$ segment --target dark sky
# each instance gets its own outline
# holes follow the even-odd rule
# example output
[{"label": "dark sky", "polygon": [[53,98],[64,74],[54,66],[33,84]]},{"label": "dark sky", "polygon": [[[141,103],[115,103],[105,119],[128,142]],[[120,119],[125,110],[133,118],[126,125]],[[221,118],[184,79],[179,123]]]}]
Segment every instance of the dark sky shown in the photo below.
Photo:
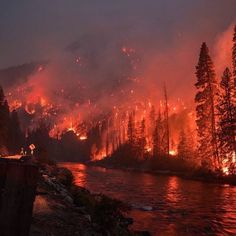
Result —
[{"label": "dark sky", "polygon": [[150,52],[154,44],[157,49],[170,48],[175,45],[177,40],[179,43],[188,44],[188,39],[192,40],[196,39],[198,45],[203,41],[213,42],[218,34],[226,30],[229,25],[233,23],[236,17],[236,0],[117,0],[37,0],[0,0],[0,68],[20,64],[34,60],[45,59],[49,58],[58,51],[63,49],[72,42],[89,32],[94,32],[105,31],[107,35],[111,34],[118,33],[132,41],[136,41],[137,45],[143,45],[144,51],[147,47]]}]

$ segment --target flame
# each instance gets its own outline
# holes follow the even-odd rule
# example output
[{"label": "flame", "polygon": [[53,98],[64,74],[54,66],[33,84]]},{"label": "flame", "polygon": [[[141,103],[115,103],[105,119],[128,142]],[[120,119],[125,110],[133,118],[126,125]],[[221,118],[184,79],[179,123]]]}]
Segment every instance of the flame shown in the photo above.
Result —
[{"label": "flame", "polygon": [[80,136],[79,138],[81,141],[86,140],[87,140],[87,136],[83,135],[84,136]]},{"label": "flame", "polygon": [[[64,104],[56,100],[55,101],[51,100],[49,96],[45,96],[42,89],[37,90],[35,94],[31,93],[27,97],[27,102],[24,101],[17,98],[16,94],[24,94],[25,90],[21,87],[19,87],[16,92],[9,92],[8,94],[11,108],[20,107],[24,104],[24,108],[27,113],[34,116],[35,122],[37,117],[42,118],[50,118],[54,124],[49,133],[50,137],[60,139],[62,134],[66,131],[73,131],[80,141],[88,140],[87,134],[90,129],[98,125],[98,123],[100,127],[104,120],[104,114],[101,119],[94,118],[92,114],[103,114],[103,111],[98,109],[97,104],[89,99],[83,104],[77,101],[73,105],[73,110],[68,113],[64,114]],[[151,153],[153,149],[152,145],[152,140],[153,130],[151,130],[151,125],[149,115],[154,106],[157,112],[156,102],[149,98],[145,100],[140,99],[135,96],[134,88],[129,88],[129,92],[134,96],[134,102],[122,107],[117,103],[112,104],[112,114],[109,119],[110,121],[109,129],[101,132],[107,132],[109,136],[114,136],[116,140],[120,139],[120,144],[121,144],[127,141],[127,127],[129,114],[135,109],[135,127],[139,125],[142,119],[145,119],[146,125],[146,138],[147,144],[145,148],[146,152]],[[110,154],[119,146],[118,144],[113,145],[109,142],[109,150],[104,151],[105,143],[106,141],[102,133],[102,148],[93,152],[93,159],[101,159]],[[170,115],[187,109],[186,105],[179,97],[176,101],[169,101]],[[188,109],[187,112],[187,122],[191,122],[192,129],[194,129],[195,113]],[[177,143],[178,137],[178,131],[173,131],[177,128],[172,128],[171,139]],[[171,156],[176,156],[177,152],[175,146],[172,146],[170,152],[169,152]],[[66,89],[60,87],[58,93],[62,96],[66,95],[67,93]],[[85,122],[85,117],[83,117],[83,113],[85,110],[92,118]],[[160,106],[163,106],[162,101],[160,101]],[[122,129],[122,135],[119,135]],[[124,51],[129,49],[125,48]]]},{"label": "flame", "polygon": [[[96,101],[88,96],[81,100],[77,97],[73,97],[73,91],[71,92],[69,88],[60,84],[56,86],[55,90],[49,92],[43,85],[42,81],[50,81],[52,75],[48,73],[46,68],[39,66],[37,75],[27,83],[11,90],[13,91],[8,91],[9,103],[11,109],[25,109],[26,112],[31,115],[30,119],[30,128],[34,127],[37,121],[41,119],[49,120],[53,125],[49,133],[50,137],[58,139],[67,131],[73,131],[77,138],[82,141],[88,139],[87,135],[92,128],[99,126],[99,136],[101,139],[101,145],[93,150],[91,155],[93,159],[101,159],[115,151],[119,146],[127,141],[127,135],[128,117],[131,112],[135,111],[135,118],[134,123],[137,128],[140,124],[142,119],[145,119],[146,124],[145,133],[147,144],[144,150],[150,154],[153,150],[153,145],[152,141],[153,135],[152,125],[149,118],[150,111],[155,108],[157,113],[159,108],[163,113],[164,104],[162,100],[158,106],[158,100],[150,95],[146,96],[140,96],[139,89],[136,85],[141,87],[143,78],[138,74],[127,75],[127,79],[132,86],[126,87],[122,87],[119,92],[121,101],[126,94],[128,99],[122,104],[114,99],[118,97],[115,91],[110,91],[107,94],[109,102],[106,101],[107,109],[100,105],[100,101]],[[170,109],[170,114],[179,113],[186,109],[189,113],[188,118],[191,123],[192,131],[195,127],[194,126],[195,119],[193,111],[188,109],[187,105],[179,98],[167,102]],[[126,45],[120,48],[120,52],[124,57],[128,57],[128,61],[134,69],[137,65],[136,50]],[[171,138],[177,143],[178,138],[176,126],[171,128]],[[72,63],[80,66],[84,58],[77,55],[73,58]],[[76,88],[83,90],[88,86],[77,81]],[[170,155],[176,156],[175,146],[171,146]],[[104,125],[109,119],[107,127]],[[74,83],[70,86],[74,87]]]},{"label": "flame", "polygon": [[40,98],[40,102],[41,106],[46,106],[47,105],[47,101],[46,98]]},{"label": "flame", "polygon": [[222,170],[222,171],[224,175],[228,175],[230,174],[229,163],[230,162],[231,164],[235,164],[236,162],[236,153],[234,152],[231,154],[227,154],[226,157],[227,158],[222,161],[222,167],[223,165]]},{"label": "flame", "polygon": [[236,152],[233,152],[232,157],[232,163],[236,163]]},{"label": "flame", "polygon": [[14,100],[11,104],[10,106],[10,110],[15,110],[19,109],[22,105],[22,102],[18,100]]},{"label": "flame", "polygon": [[169,154],[172,156],[176,156],[177,155],[177,151],[175,150],[169,150]]},{"label": "flame", "polygon": [[66,130],[69,131],[74,131],[72,132],[76,133],[76,131],[74,127],[70,127]]},{"label": "flame", "polygon": [[152,148],[149,146],[147,146],[146,149],[146,151],[150,153],[151,151],[152,153]]},{"label": "flame", "polygon": [[97,154],[93,156],[92,160],[95,161],[101,160],[105,158],[106,156],[106,152],[103,150],[101,151]]},{"label": "flame", "polygon": [[33,115],[36,111],[33,104],[26,104],[25,106],[25,110],[28,114]]},{"label": "flame", "polygon": [[222,170],[224,175],[229,175],[229,168],[227,167],[223,167]]}]

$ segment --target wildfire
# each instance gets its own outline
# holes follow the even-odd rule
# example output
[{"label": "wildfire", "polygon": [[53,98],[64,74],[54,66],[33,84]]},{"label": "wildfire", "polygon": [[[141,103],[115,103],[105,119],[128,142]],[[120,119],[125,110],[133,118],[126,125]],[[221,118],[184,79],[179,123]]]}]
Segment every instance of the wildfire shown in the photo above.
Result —
[{"label": "wildfire", "polygon": [[40,103],[42,107],[47,105],[47,100],[46,99],[42,97],[41,99],[40,97]]},{"label": "wildfire", "polygon": [[229,168],[227,167],[223,167],[222,170],[224,175],[229,175]]},{"label": "wildfire", "polygon": [[177,151],[175,150],[170,150],[169,153],[171,156],[176,156],[177,155]]},{"label": "wildfire", "polygon": [[236,156],[234,151],[232,154],[226,156],[228,157],[222,161],[222,166],[223,164],[222,171],[224,175],[229,175],[230,173],[229,164],[229,160],[232,160],[231,163],[234,164],[236,163]]},{"label": "wildfire", "polygon": [[151,151],[152,153],[152,148],[149,146],[147,146],[146,149],[146,151],[150,153]]},{"label": "wildfire", "polygon": [[[137,129],[139,129],[142,120],[145,119],[145,133],[146,143],[145,152],[152,153],[153,149],[153,145],[152,141],[153,135],[152,125],[150,119],[150,113],[154,107],[156,109],[156,119],[157,117],[157,108],[159,107],[161,111],[163,110],[163,101],[160,101],[160,106],[156,107],[155,106],[158,102],[149,97],[145,100],[141,98],[136,97],[136,87],[127,90],[131,95],[133,97],[134,101],[121,106],[119,103],[112,103],[112,113],[108,119],[108,126],[104,129],[103,125],[106,119],[102,109],[98,107],[97,103],[88,98],[84,104],[76,100],[73,104],[71,101],[71,106],[74,110],[65,111],[65,106],[61,100],[57,100],[53,101],[50,97],[45,95],[43,89],[39,89],[36,93],[30,93],[29,96],[24,97],[25,89],[23,88],[17,89],[17,92],[9,92],[10,109],[23,107],[27,113],[33,116],[31,123],[32,124],[41,118],[49,119],[54,124],[49,133],[50,137],[58,139],[67,131],[73,131],[80,141],[84,141],[88,139],[87,134],[91,128],[98,126],[102,142],[100,147],[95,147],[92,155],[94,160],[99,160],[110,154],[118,148],[120,144],[124,143],[128,140],[127,129],[129,113],[135,110],[135,118],[134,123]],[[170,101],[168,106],[170,107],[170,114],[180,112],[186,109],[185,105],[180,98],[176,102]],[[66,96],[67,92],[65,88],[60,87],[57,93],[61,96]],[[177,133],[172,131],[172,137],[173,143],[178,143],[174,141],[179,139]],[[169,153],[172,156],[176,156],[177,152],[173,145]],[[126,48],[121,49],[125,53],[133,53],[135,52]],[[187,113],[188,120],[194,120],[192,113]],[[85,117],[83,117],[82,112],[88,114],[90,118],[85,121]],[[175,126],[172,130],[176,130]],[[20,94],[19,98],[16,96]],[[24,98],[21,101],[20,98]]]},{"label": "wildfire", "polygon": [[28,114],[33,115],[36,111],[33,104],[26,104],[25,106],[25,110]]},{"label": "wildfire", "polygon": [[[95,141],[95,145],[93,152],[93,159],[101,159],[115,151],[121,145],[128,141],[127,131],[129,114],[135,111],[134,125],[138,135],[140,135],[140,129],[141,121],[145,119],[145,135],[146,143],[144,151],[151,154],[153,150],[153,123],[156,123],[158,108],[162,114],[165,106],[162,100],[158,106],[158,100],[148,95],[145,97],[139,94],[139,89],[136,85],[142,83],[143,78],[139,75],[134,73],[126,76],[131,86],[127,87],[121,87],[120,94],[127,95],[127,100],[122,105],[119,100],[116,102],[117,94],[115,91],[109,91],[107,100],[105,110],[103,102],[102,106],[95,100],[88,96],[82,97],[82,99],[61,83],[50,93],[43,87],[44,83],[37,83],[38,77],[25,84],[20,86],[14,90],[8,92],[10,109],[24,109],[29,115],[29,125],[33,127],[40,119],[49,121],[49,124],[53,124],[49,133],[50,137],[57,139],[61,139],[62,135],[68,131],[72,131],[80,141],[84,141],[88,139],[87,135],[90,131],[99,127],[96,136],[101,139],[98,146]],[[121,54],[124,56],[126,61],[134,68],[136,68],[140,60],[137,55],[137,51],[126,45],[119,49]],[[187,107],[179,97],[176,101],[168,101],[169,113],[170,115],[179,113]],[[40,65],[38,68],[40,82],[50,79],[51,74],[47,75],[47,69]],[[177,128],[172,126],[170,141],[176,144],[178,139]],[[77,56],[73,59],[73,63],[84,66],[87,62],[83,56]],[[89,85],[76,81],[80,84],[76,91],[80,94],[79,88],[83,92]],[[172,145],[169,153],[172,157],[177,155],[176,149],[176,145]],[[155,109],[154,122],[150,122],[150,113],[153,108]],[[189,115],[189,119],[194,121],[194,117]],[[179,121],[174,121],[179,123],[175,126],[180,126]],[[74,87],[74,85],[69,86]]]},{"label": "wildfire", "polygon": [[22,106],[22,102],[18,100],[14,100],[11,105],[10,109],[12,110],[16,110],[20,108]]},{"label": "wildfire", "polygon": [[83,135],[84,136],[80,136],[79,138],[81,141],[86,140],[87,140],[87,136]]},{"label": "wildfire", "polygon": [[106,152],[104,150],[100,151],[100,152],[93,155],[92,156],[92,160],[95,161],[101,160],[105,158],[106,156]]},{"label": "wildfire", "polygon": [[66,130],[69,131],[74,131],[72,132],[76,133],[76,131],[74,127],[70,127]]}]

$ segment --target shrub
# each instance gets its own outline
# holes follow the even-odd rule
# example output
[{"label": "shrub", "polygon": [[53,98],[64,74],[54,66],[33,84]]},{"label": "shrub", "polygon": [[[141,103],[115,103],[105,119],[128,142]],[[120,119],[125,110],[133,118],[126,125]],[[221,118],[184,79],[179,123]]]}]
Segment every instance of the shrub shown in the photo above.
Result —
[{"label": "shrub", "polygon": [[74,181],[74,179],[73,175],[71,171],[65,168],[58,168],[57,174],[56,178],[57,176],[58,181],[62,184],[67,187],[71,187]]}]

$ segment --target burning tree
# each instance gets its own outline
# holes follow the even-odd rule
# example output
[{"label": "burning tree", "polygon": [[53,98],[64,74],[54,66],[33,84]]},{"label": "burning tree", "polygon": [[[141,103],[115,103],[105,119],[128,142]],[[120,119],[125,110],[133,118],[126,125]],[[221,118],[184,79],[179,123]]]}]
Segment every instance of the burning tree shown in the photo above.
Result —
[{"label": "burning tree", "polygon": [[[234,87],[236,87],[236,25],[235,25],[233,38],[233,42],[232,55],[232,61],[233,71],[234,83]],[[235,93],[234,96],[236,97]]]},{"label": "burning tree", "polygon": [[132,147],[136,146],[135,145],[136,137],[135,120],[135,116],[134,113],[131,113],[129,116],[128,125],[127,134],[128,138],[128,142],[131,146]]},{"label": "burning tree", "polygon": [[236,140],[236,26],[235,24],[233,39],[232,57],[233,73],[232,84],[233,82],[232,89],[233,89],[232,94],[232,99],[234,107],[233,110],[233,119],[235,123],[234,124],[234,135]]},{"label": "burning tree", "polygon": [[180,132],[179,139],[178,147],[177,148],[178,152],[178,156],[183,159],[185,160],[192,161],[193,163],[193,158],[192,158],[194,154],[190,135],[182,128]]},{"label": "burning tree", "polygon": [[168,157],[170,153],[170,139],[169,122],[169,108],[167,92],[166,86],[164,86],[164,122],[163,120],[164,128],[164,152]]},{"label": "burning tree", "polygon": [[217,107],[219,120],[218,123],[218,128],[219,146],[221,161],[221,162],[226,163],[228,164],[226,165],[231,165],[236,161],[232,159],[235,158],[236,148],[235,131],[236,133],[235,127],[236,129],[236,121],[234,116],[235,104],[233,101],[234,83],[231,72],[230,72],[229,68],[226,68],[223,74],[220,84],[219,101]]},{"label": "burning tree", "polygon": [[141,159],[145,158],[144,157],[146,142],[146,126],[145,119],[142,119],[138,132],[137,144],[138,150],[138,154],[140,158]]},{"label": "burning tree", "polygon": [[155,157],[159,157],[163,154],[162,145],[163,128],[163,123],[161,114],[160,109],[158,113],[158,118],[157,118],[153,135],[153,154]]},{"label": "burning tree", "polygon": [[219,166],[218,151],[217,145],[216,126],[215,108],[216,102],[217,87],[217,83],[215,78],[215,74],[214,67],[212,60],[209,54],[209,50],[205,42],[201,47],[199,60],[196,68],[196,72],[197,82],[195,85],[198,91],[195,97],[196,108],[196,112],[197,120],[196,118],[197,129],[199,141],[198,152],[201,159],[201,163],[203,167],[210,169],[215,168],[216,170]]}]

